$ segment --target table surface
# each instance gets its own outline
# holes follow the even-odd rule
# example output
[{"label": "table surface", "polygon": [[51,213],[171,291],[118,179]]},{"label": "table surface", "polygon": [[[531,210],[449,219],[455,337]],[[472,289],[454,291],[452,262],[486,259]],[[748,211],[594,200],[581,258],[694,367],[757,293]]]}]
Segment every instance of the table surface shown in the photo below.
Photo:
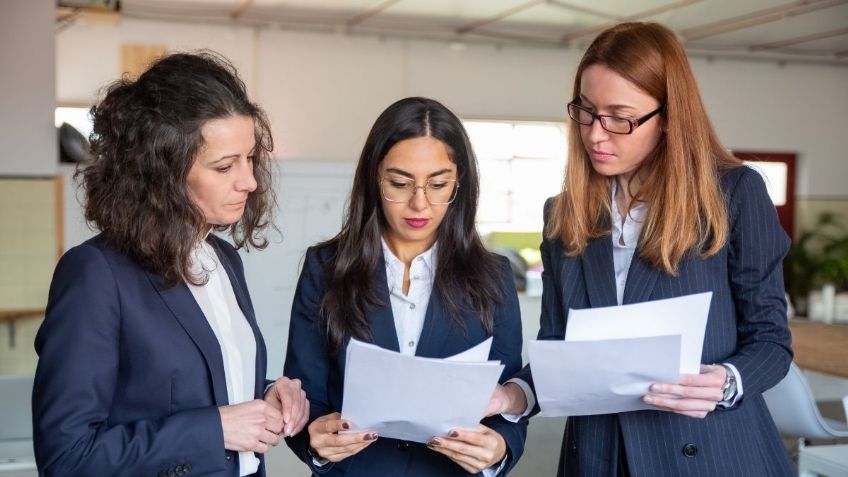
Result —
[{"label": "table surface", "polygon": [[804,472],[811,472],[829,477],[844,477],[848,476],[848,444],[842,445],[831,445],[807,446],[799,450],[799,473],[802,475],[810,475]]},{"label": "table surface", "polygon": [[789,320],[793,341],[792,345],[795,353],[795,363],[803,369],[811,370],[831,375],[848,378],[848,324],[829,324],[798,318]]}]

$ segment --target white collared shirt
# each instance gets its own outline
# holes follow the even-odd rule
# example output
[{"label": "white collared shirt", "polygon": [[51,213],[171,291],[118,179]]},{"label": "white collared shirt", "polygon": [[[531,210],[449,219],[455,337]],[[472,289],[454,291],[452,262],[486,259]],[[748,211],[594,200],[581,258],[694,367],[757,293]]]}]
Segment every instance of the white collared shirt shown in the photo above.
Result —
[{"label": "white collared shirt", "polygon": [[[246,402],[254,399],[256,364],[256,343],[254,334],[244,314],[239,306],[229,277],[214,249],[209,243],[204,240],[195,246],[190,255],[190,272],[197,277],[205,271],[209,279],[204,285],[196,286],[186,281],[188,287],[212,329],[220,346],[223,360],[228,399],[230,405]],[[239,476],[254,474],[259,466],[259,460],[253,452],[239,452]]]},{"label": "white collared shirt", "polygon": [[405,264],[393,254],[385,241],[381,239],[389,293],[400,352],[405,355],[415,355],[422,331],[435,277],[435,262],[437,246],[435,244],[412,260],[409,273],[410,285],[407,295],[403,293],[403,283]]}]

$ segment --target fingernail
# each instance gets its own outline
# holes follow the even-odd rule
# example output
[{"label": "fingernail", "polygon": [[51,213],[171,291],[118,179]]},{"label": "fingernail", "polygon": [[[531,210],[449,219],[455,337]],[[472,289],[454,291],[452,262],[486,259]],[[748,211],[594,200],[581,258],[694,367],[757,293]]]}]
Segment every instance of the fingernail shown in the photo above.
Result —
[{"label": "fingernail", "polygon": [[349,430],[350,428],[350,424],[347,422],[343,422],[342,424],[342,428],[346,430]]},{"label": "fingernail", "polygon": [[441,445],[441,441],[437,438],[432,438],[432,439],[428,441],[427,445],[429,446],[427,447],[434,447],[439,446]]},{"label": "fingernail", "polygon": [[449,432],[449,436],[453,438],[455,438],[459,435],[457,431],[453,430]]},{"label": "fingernail", "polygon": [[643,399],[646,403],[651,404],[655,403],[654,402],[654,398],[646,395]]},{"label": "fingernail", "polygon": [[372,441],[376,439],[377,439],[378,435],[375,433],[369,433],[365,435],[364,440],[368,441]]}]

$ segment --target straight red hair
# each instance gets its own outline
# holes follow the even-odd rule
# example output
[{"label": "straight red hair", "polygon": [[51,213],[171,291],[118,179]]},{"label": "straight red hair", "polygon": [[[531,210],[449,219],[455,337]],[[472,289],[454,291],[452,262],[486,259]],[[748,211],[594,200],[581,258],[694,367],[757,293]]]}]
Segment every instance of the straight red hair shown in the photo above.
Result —
[{"label": "straight red hair", "polygon": [[[656,148],[635,173],[644,180],[632,200],[648,203],[648,211],[639,242],[639,255],[656,268],[675,275],[680,261],[688,251],[694,251],[703,256],[715,255],[728,239],[729,228],[725,201],[719,186],[719,178],[722,171],[738,166],[742,163],[721,146],[706,114],[696,82],[683,47],[671,30],[657,23],[622,23],[602,32],[588,48],[577,69],[572,98],[580,97],[582,72],[591,65],[604,65],[658,100],[665,108],[662,114],[666,129]],[[568,254],[577,255],[583,252],[589,240],[610,235],[611,179],[595,172],[582,141],[578,124],[571,120],[569,127],[569,156],[562,193],[557,197],[545,233],[548,238],[561,240]]]}]

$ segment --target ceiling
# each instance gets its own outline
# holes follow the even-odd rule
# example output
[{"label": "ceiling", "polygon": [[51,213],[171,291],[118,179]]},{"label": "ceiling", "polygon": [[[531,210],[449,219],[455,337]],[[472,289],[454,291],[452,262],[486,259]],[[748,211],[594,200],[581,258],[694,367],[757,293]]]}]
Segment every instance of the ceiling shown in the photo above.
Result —
[{"label": "ceiling", "polygon": [[621,21],[658,21],[676,31],[691,55],[709,57],[736,57],[784,62],[805,62],[848,66],[848,0],[94,0],[60,0],[59,20],[66,22],[95,5],[112,11],[123,17],[133,18],[250,25],[297,30],[330,31],[345,34],[426,38],[457,43],[472,42],[582,48],[602,29]]}]

